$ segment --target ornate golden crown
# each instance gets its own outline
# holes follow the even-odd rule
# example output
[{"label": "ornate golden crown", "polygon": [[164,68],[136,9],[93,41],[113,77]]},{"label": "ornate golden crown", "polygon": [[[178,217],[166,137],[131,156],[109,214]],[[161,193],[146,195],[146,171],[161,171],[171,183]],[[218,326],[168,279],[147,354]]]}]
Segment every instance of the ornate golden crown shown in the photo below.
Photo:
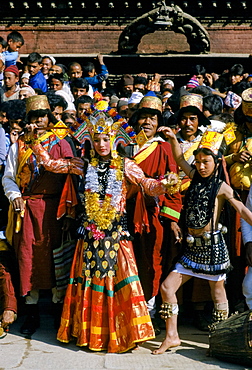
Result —
[{"label": "ornate golden crown", "polygon": [[34,95],[28,98],[27,97],[26,106],[26,113],[27,113],[32,110],[49,109],[50,109],[50,106],[46,95]]},{"label": "ornate golden crown", "polygon": [[203,98],[201,95],[195,94],[186,94],[188,95],[183,95],[180,100],[180,108],[184,108],[188,106],[192,106],[197,107],[202,113],[203,107]]}]

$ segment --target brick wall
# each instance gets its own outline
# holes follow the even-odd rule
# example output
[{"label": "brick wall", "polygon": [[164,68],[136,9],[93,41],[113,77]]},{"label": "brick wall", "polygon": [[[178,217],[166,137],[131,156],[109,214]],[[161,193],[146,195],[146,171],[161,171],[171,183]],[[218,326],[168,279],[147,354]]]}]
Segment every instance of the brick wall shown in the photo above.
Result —
[{"label": "brick wall", "polygon": [[[0,35],[5,38],[10,31],[15,29],[21,32],[25,40],[25,45],[21,48],[21,53],[27,54],[31,52],[36,51],[42,54],[69,54],[73,53],[84,54],[95,54],[99,52],[106,54],[117,51],[118,39],[124,27],[112,26],[75,26],[67,25],[65,26],[50,26],[30,27],[30,26],[6,28],[0,26]],[[250,54],[252,51],[252,29],[248,26],[230,26],[220,27],[215,26],[207,28],[211,43],[211,53],[239,53]],[[138,53],[163,53],[168,51],[173,52],[189,52],[189,47],[184,36],[173,32],[158,31],[152,34],[145,35],[142,39],[138,49]]]}]

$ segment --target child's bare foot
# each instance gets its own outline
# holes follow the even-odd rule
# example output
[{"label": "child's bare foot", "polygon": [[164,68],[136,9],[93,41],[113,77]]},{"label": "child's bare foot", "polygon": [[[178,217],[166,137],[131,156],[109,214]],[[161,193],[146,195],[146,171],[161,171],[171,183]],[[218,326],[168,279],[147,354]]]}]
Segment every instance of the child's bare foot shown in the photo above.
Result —
[{"label": "child's bare foot", "polygon": [[179,346],[181,343],[179,337],[174,338],[168,337],[162,342],[162,343],[159,349],[153,351],[152,354],[156,355],[159,354],[163,354],[166,350],[170,348]]}]

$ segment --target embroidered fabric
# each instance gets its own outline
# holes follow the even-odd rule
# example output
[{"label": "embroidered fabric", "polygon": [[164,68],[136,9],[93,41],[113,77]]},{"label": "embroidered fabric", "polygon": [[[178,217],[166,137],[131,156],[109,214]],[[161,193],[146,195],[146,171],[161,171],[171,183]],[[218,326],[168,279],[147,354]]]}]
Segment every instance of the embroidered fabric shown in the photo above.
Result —
[{"label": "embroidered fabric", "polygon": [[213,194],[213,187],[216,180],[215,175],[210,178],[204,179],[200,177],[199,181],[195,182],[192,182],[186,194],[185,202],[186,204],[185,211],[186,223],[186,227],[194,229],[199,229],[204,227],[208,225],[213,215],[214,206],[214,202],[219,189],[221,185],[222,181],[220,180],[215,188]]}]

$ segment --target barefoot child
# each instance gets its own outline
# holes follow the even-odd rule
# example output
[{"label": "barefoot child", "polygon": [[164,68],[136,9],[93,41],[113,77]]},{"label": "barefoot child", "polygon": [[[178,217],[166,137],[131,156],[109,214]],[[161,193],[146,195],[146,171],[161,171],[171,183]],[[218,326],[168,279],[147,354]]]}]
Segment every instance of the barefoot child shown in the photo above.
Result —
[{"label": "barefoot child", "polygon": [[192,277],[197,277],[208,280],[214,305],[213,321],[220,321],[228,318],[228,303],[224,286],[226,274],[231,268],[228,252],[222,233],[226,231],[219,221],[221,211],[226,199],[248,223],[252,225],[252,213],[236,198],[233,190],[226,182],[221,180],[222,164],[219,148],[223,139],[223,135],[216,132],[206,132],[203,136],[198,148],[194,151],[195,161],[195,167],[190,166],[185,160],[175,136],[171,129],[167,127],[160,127],[159,131],[164,133],[171,143],[174,157],[180,167],[193,180],[186,194],[185,201],[185,220],[188,233],[186,237],[185,247],[175,266],[161,286],[161,291],[163,303],[161,307],[161,316],[166,322],[166,337],[159,349],[155,350],[152,354],[163,354],[168,348],[180,345],[180,340],[177,329],[177,323],[178,307],[176,293],[179,288]]}]

